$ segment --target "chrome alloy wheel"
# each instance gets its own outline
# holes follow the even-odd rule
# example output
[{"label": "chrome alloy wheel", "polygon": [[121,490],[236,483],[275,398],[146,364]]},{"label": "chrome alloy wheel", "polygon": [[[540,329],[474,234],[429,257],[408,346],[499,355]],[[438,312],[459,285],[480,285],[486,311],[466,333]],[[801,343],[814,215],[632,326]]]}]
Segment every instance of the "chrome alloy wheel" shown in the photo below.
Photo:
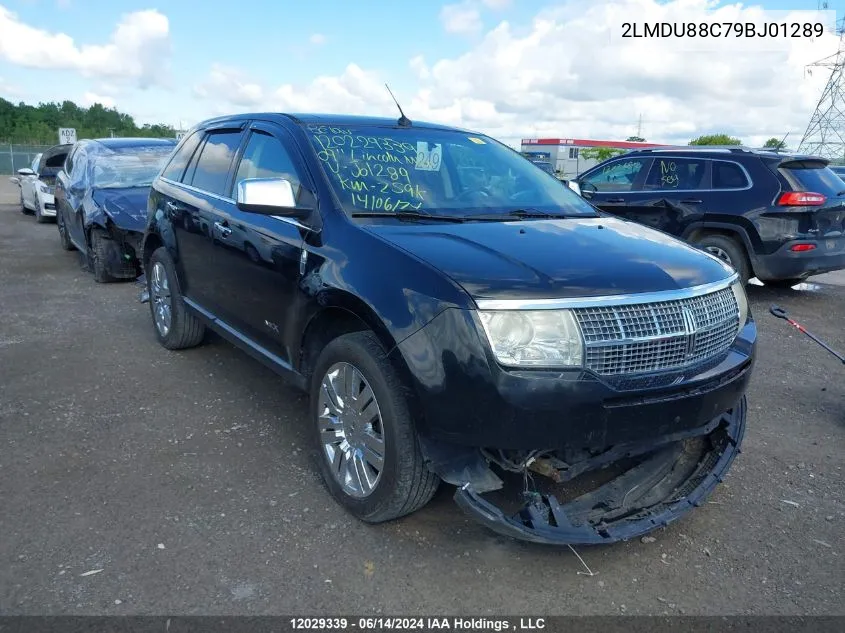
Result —
[{"label": "chrome alloy wheel", "polygon": [[723,261],[729,265],[733,267],[733,264],[731,259],[727,252],[721,248],[717,246],[706,246],[705,250],[719,259]]},{"label": "chrome alloy wheel", "polygon": [[334,477],[347,495],[357,498],[364,498],[372,493],[379,481],[384,467],[385,445],[384,429],[380,409],[372,388],[359,370],[349,363],[339,362],[329,367],[322,379],[318,401],[318,426],[323,454]]},{"label": "chrome alloy wheel", "polygon": [[158,331],[162,337],[166,337],[171,328],[172,322],[172,300],[165,268],[161,262],[157,262],[153,265],[150,288],[150,297],[155,324]]}]

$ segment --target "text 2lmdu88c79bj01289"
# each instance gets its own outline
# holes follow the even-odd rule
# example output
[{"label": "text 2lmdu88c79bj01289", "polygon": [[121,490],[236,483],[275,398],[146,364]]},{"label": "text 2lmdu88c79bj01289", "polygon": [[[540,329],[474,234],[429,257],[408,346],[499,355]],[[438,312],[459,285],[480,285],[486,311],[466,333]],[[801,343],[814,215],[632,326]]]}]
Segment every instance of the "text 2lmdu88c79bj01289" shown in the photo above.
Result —
[{"label": "text 2lmdu88c79bj01289", "polygon": [[210,328],[310,393],[309,425],[320,471],[332,496],[360,520],[379,523],[416,511],[430,500],[442,480],[456,487],[455,500],[468,513],[497,532],[523,539],[551,543],[598,543],[631,538],[675,520],[710,494],[739,452],[746,418],[745,393],[754,362],[756,329],[735,271],[716,258],[653,229],[606,215],[514,151],[485,135],[406,120],[310,115],[246,114],[205,121],[183,139],[151,188],[143,251],[153,325],[160,343],[169,350],[196,346]]}]

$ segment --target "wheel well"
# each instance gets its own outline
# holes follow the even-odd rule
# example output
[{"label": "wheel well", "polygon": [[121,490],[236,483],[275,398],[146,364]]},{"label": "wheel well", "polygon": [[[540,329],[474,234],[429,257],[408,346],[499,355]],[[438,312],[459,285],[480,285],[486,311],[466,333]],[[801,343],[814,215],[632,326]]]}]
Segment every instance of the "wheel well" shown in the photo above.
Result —
[{"label": "wheel well", "polygon": [[154,251],[163,245],[162,240],[155,234],[152,233],[147,235],[146,239],[143,246],[142,263],[142,269],[145,273],[149,261]]},{"label": "wheel well", "polygon": [[702,227],[693,230],[686,238],[689,243],[695,244],[705,237],[715,235],[722,236],[733,240],[740,246],[745,257],[748,268],[752,276],[754,276],[753,263],[751,259],[748,247],[739,232],[730,229],[720,228]]},{"label": "wheel well", "polygon": [[370,329],[364,321],[352,312],[342,308],[332,307],[327,308],[311,319],[303,336],[300,348],[300,372],[306,379],[310,378],[315,363],[322,349],[332,340],[340,336],[354,332],[363,331]]}]

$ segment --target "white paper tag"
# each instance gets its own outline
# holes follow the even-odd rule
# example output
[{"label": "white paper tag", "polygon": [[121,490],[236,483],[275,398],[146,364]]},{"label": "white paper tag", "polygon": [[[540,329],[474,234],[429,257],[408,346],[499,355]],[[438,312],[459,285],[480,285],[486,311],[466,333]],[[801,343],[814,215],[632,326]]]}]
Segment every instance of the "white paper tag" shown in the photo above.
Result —
[{"label": "white paper tag", "polygon": [[416,163],[414,167],[418,170],[431,171],[439,171],[442,161],[442,148],[441,144],[434,144],[433,148],[429,150],[429,143],[421,141],[417,143]]}]

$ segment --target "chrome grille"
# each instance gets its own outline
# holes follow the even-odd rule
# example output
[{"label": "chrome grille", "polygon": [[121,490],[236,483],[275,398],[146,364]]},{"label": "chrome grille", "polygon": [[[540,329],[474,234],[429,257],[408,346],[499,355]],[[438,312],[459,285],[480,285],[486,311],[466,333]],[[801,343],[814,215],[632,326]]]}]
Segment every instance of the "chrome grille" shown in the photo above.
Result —
[{"label": "chrome grille", "polygon": [[718,291],[698,296],[668,301],[625,305],[576,308],[574,311],[585,341],[585,363],[587,368],[603,375],[637,374],[683,368],[705,362],[727,351],[739,330],[739,309],[730,287]]}]

